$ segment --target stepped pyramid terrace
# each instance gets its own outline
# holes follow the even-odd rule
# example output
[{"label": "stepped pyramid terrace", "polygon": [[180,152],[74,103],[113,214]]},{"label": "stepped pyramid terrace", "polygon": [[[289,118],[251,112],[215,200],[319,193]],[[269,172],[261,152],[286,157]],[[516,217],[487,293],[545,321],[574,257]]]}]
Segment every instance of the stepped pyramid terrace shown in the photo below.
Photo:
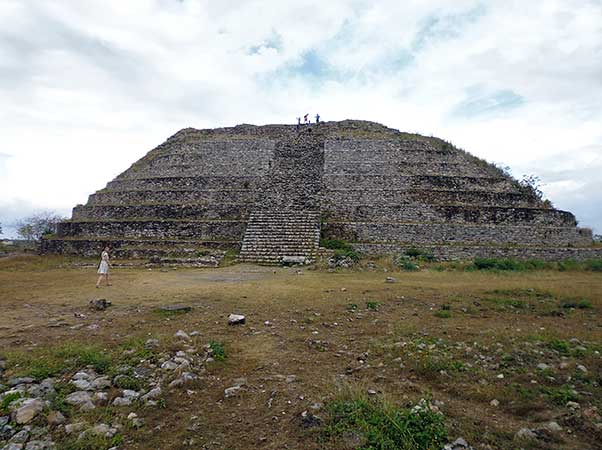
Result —
[{"label": "stepped pyramid terrace", "polygon": [[320,252],[320,238],[343,239],[365,255],[396,254],[411,248],[425,249],[441,260],[498,257],[580,260],[602,256],[602,250],[593,246],[591,230],[579,228],[572,213],[555,209],[521,184],[492,165],[461,150],[440,139],[401,132],[376,123],[350,120],[297,127],[293,125],[240,126],[200,130],[189,128],[181,130],[88,198],[87,204],[75,206],[71,219],[59,224],[57,235],[43,239],[42,251],[97,256],[105,244],[111,245],[117,258],[144,258],[217,264],[227,250],[236,250],[240,261],[275,264],[288,257],[314,259]]}]

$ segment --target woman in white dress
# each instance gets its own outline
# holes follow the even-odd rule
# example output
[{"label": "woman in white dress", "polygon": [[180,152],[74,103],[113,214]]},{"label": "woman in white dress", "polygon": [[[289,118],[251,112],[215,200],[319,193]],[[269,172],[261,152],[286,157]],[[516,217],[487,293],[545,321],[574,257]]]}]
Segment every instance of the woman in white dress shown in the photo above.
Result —
[{"label": "woman in white dress", "polygon": [[109,258],[109,248],[107,245],[104,249],[101,255],[101,261],[97,272],[99,276],[96,286],[98,289],[103,278],[103,276],[106,280],[107,287],[112,285],[109,282],[109,269],[111,266]]}]

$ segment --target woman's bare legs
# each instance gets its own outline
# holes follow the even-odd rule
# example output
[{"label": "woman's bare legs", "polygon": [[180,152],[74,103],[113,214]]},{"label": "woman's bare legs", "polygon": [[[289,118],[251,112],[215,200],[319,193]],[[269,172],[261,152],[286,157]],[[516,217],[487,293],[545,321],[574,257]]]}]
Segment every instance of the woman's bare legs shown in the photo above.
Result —
[{"label": "woman's bare legs", "polygon": [[105,275],[104,274],[100,274],[98,280],[96,284],[96,288],[99,288],[100,286],[100,284],[102,280]]},{"label": "woman's bare legs", "polygon": [[109,280],[109,273],[107,273],[106,275],[105,273],[106,281],[107,286],[111,286],[112,285]]}]

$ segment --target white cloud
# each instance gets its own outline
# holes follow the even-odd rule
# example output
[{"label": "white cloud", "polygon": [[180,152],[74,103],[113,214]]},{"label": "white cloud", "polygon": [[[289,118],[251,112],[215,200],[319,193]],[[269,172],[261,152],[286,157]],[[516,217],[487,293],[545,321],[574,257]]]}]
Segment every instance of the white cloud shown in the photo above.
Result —
[{"label": "white cloud", "polygon": [[398,129],[432,134],[450,140],[474,154],[510,165],[516,173],[539,173],[554,204],[574,212],[583,224],[602,229],[602,206],[597,192],[602,144],[602,3],[596,0],[484,1],[474,0],[384,1],[353,0],[299,1],[113,0],[79,2],[64,0],[4,0],[0,5],[0,152],[14,156],[0,159],[0,205],[24,201],[41,208],[67,211],[180,128],[224,126],[240,123],[293,122],[300,113],[319,111],[325,120],[352,118],[374,120]]}]

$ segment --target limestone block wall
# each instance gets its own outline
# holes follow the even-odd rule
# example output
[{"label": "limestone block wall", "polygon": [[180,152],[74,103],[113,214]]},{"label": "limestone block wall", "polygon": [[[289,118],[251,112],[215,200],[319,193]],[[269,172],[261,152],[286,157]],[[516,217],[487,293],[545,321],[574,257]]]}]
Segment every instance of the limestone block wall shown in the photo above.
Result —
[{"label": "limestone block wall", "polygon": [[259,189],[200,189],[198,190],[140,190],[118,191],[105,191],[90,195],[88,202],[86,206],[109,205],[132,205],[155,204],[174,204],[185,205],[194,203],[211,204],[231,203],[240,204],[246,204],[253,203],[257,200],[260,193]]},{"label": "limestone block wall", "polygon": [[576,223],[574,216],[568,212],[551,209],[525,208],[516,208],[489,206],[463,205],[412,204],[384,205],[366,203],[359,205],[347,205],[343,203],[329,203],[327,209],[330,215],[324,220],[350,221],[401,222],[440,223],[448,223],[472,225],[478,224],[550,226],[561,227],[575,227]]},{"label": "limestone block wall", "polygon": [[260,176],[254,174],[234,177],[230,176],[216,176],[212,175],[204,176],[177,177],[155,177],[132,179],[117,179],[108,183],[106,188],[99,191],[99,193],[108,192],[136,190],[164,190],[191,190],[214,189],[218,188],[225,189],[253,189],[263,185],[265,179]]},{"label": "limestone block wall", "polygon": [[406,189],[393,189],[383,186],[379,188],[367,189],[325,189],[322,193],[323,203],[328,210],[338,207],[344,208],[356,206],[371,205],[376,208],[393,205],[421,205],[425,204],[438,205],[470,205],[474,206],[518,208],[532,207],[535,201],[521,192],[499,192],[483,190],[421,189],[410,188]]},{"label": "limestone block wall", "polygon": [[327,236],[336,236],[341,237],[351,242],[364,243],[374,242],[383,243],[391,242],[414,243],[420,245],[432,243],[459,243],[489,245],[493,246],[506,245],[523,245],[578,246],[591,244],[591,230],[565,227],[538,227],[516,226],[452,224],[360,222],[328,222],[322,225],[323,233]]},{"label": "limestone block wall", "polygon": [[80,238],[56,239],[42,240],[42,252],[49,254],[76,254],[87,257],[99,258],[99,253],[105,245],[110,244],[112,248],[112,256],[119,258],[149,258],[153,256],[167,256],[176,252],[186,255],[198,256],[200,252],[219,250],[238,249],[241,241],[217,240],[206,241],[178,239],[174,240],[162,239],[129,240],[125,238],[111,240],[100,237],[90,239]]},{"label": "limestone block wall", "polygon": [[246,220],[187,220],[156,219],[152,220],[88,221],[74,221],[61,223],[58,228],[58,237],[81,236],[91,236],[113,240],[137,238],[158,238],[162,239],[193,238],[201,240],[225,240],[241,239],[244,233],[246,225]]},{"label": "limestone block wall", "polygon": [[210,219],[214,220],[223,219],[243,219],[248,218],[252,205],[248,203],[233,204],[217,203],[198,203],[188,204],[184,203],[158,204],[82,206],[74,208],[72,220],[113,220],[136,219],[154,219],[158,218],[181,219]]},{"label": "limestone block wall", "polygon": [[[491,246],[443,245],[422,245],[420,249],[430,251],[436,259],[442,261],[464,261],[476,258],[509,258],[523,260],[538,260],[555,261],[571,259],[578,261],[583,261],[602,257],[602,252],[600,248],[588,247],[582,248],[546,246]],[[388,255],[395,256],[404,254],[409,249],[416,246],[405,244],[358,243],[353,246],[364,255]]]},{"label": "limestone block wall", "polygon": [[449,189],[481,191],[485,189],[495,192],[507,192],[515,186],[513,181],[500,177],[487,177],[432,175],[426,175],[406,176],[402,174],[397,176],[365,175],[352,174],[342,175],[325,172],[323,183],[324,187],[329,190],[344,190],[349,188],[365,190],[370,189],[381,189],[385,187],[392,189]]}]

